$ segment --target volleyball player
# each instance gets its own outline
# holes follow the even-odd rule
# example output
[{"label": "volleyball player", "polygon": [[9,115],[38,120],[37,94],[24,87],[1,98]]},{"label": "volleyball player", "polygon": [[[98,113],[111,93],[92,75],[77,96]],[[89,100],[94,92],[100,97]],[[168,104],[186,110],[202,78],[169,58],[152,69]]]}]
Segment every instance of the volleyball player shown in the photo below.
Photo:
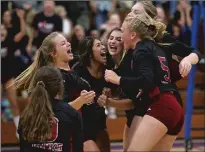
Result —
[{"label": "volleyball player", "polygon": [[[171,57],[174,56],[174,58],[171,63],[169,60],[170,66],[170,70],[172,70],[172,66],[174,66],[173,69],[176,69],[178,66],[179,65],[179,74],[175,71],[172,72],[172,81],[175,82],[183,77],[187,76],[191,68],[191,64],[196,64],[199,62],[200,58],[200,53],[192,48],[182,43],[177,40],[167,32],[163,32],[165,33],[158,39],[157,38],[157,42],[160,42],[167,45],[163,45],[163,50],[167,51],[166,53],[169,57],[171,54]],[[158,20],[156,7],[152,4],[152,1],[146,0],[140,0],[132,7],[131,12],[135,14],[145,11],[150,17],[156,20]],[[177,64],[176,60],[177,61],[179,62],[180,59],[184,58],[183,59],[179,64],[179,63]]]},{"label": "volleyball player", "polygon": [[[33,77],[31,82],[32,88],[29,100],[29,103],[26,108],[22,113],[20,118],[19,129],[18,129],[20,140],[20,151],[23,152],[47,152],[51,151],[76,152],[83,152],[83,143],[81,119],[80,115],[76,111],[76,110],[70,107],[70,105],[62,101],[63,97],[63,92],[64,88],[62,75],[59,70],[53,67],[49,66],[43,66],[37,70]],[[72,142],[69,140],[72,139]]]},{"label": "volleyball player", "polygon": [[92,37],[87,37],[80,41],[79,46],[80,57],[79,61],[73,68],[76,73],[84,79],[90,84],[91,88],[96,94],[96,98],[94,98],[93,103],[92,103],[88,105],[84,105],[81,110],[82,112],[83,123],[84,131],[84,151],[95,151],[109,152],[110,150],[110,143],[106,125],[106,119],[105,108],[100,106],[98,103],[98,97],[103,93],[103,89],[107,86],[107,84],[104,78],[105,67],[106,61],[107,63],[106,52],[107,52],[104,45],[101,42],[101,41],[96,38]]},{"label": "volleyball player", "polygon": [[[172,60],[168,62],[169,64],[170,70],[176,70],[170,72],[172,76],[171,75],[172,82],[174,82],[180,79],[181,79],[181,75],[183,77],[187,75],[191,69],[191,65],[189,61],[190,59],[192,63],[192,64],[196,64],[199,60],[199,53],[196,51],[193,52],[195,53],[191,53],[192,49],[185,45],[177,41],[167,33],[165,33],[163,39],[164,37],[163,41],[168,44],[167,46],[163,48],[167,54],[172,57],[172,54],[173,52],[179,56],[184,57],[185,57],[182,61],[179,66],[180,70],[178,69],[178,65],[175,61],[171,59]],[[152,10],[148,9],[150,3],[146,1],[142,1],[142,5],[143,3],[147,8],[148,13],[153,13]],[[142,9],[143,7],[144,6],[135,7],[136,5],[141,3],[141,1],[137,3],[136,4],[132,9],[133,12],[137,13],[137,9]],[[178,100],[181,105],[182,103],[181,98],[177,90],[174,93]],[[113,101],[117,104],[114,104],[119,106],[119,101]],[[177,52],[175,52],[179,50],[185,50],[185,52],[181,51]],[[180,75],[175,73],[179,73],[175,71],[179,71]],[[169,51],[169,55],[166,51],[167,50]],[[131,101],[127,100],[128,103]],[[130,90],[128,87],[127,90]],[[159,41],[162,42],[162,40]],[[178,47],[179,49],[176,48]],[[173,65],[174,63],[174,67]]]},{"label": "volleyball player", "polygon": [[[71,46],[70,44],[63,35],[57,32],[53,32],[44,39],[40,48],[38,49],[37,56],[34,62],[23,72],[16,78],[15,83],[17,87],[25,87],[30,92],[33,86],[28,87],[31,80],[37,69],[38,69],[43,66],[48,65],[57,67],[61,72],[63,76],[64,82],[65,91],[64,92],[64,101],[69,103],[72,107],[78,110],[82,107],[83,104],[91,102],[95,96],[95,93],[92,91],[90,91],[90,85],[86,81],[81,78],[74,72],[70,70],[69,63],[73,58],[73,55],[71,51]],[[81,91],[83,91],[84,90],[88,95],[86,99],[83,97],[79,96]],[[78,96],[80,97],[76,98]]]},{"label": "volleyball player", "polygon": [[[137,109],[136,109],[129,98],[136,93],[129,89],[122,89],[122,88],[118,86],[110,89],[112,89],[112,97],[109,97],[105,104],[115,107],[122,110],[125,110],[126,114],[127,122],[125,125],[123,139],[123,143],[124,151],[128,146],[130,141],[133,134],[133,129],[137,127],[139,125],[140,121],[146,112],[146,108],[143,108],[148,106],[148,100],[143,102],[144,106],[139,107],[138,105]],[[113,28],[108,35],[107,46],[109,53],[112,57],[114,64],[112,67],[113,71],[115,71],[118,75],[123,76],[131,77],[133,76],[131,66],[130,68],[133,50],[125,50],[124,47],[122,36],[122,32],[120,28]],[[126,100],[121,100],[124,99]]]},{"label": "volleyball player", "polygon": [[[160,37],[165,29],[165,25],[156,21],[152,20],[146,13],[136,14],[130,13],[126,18],[122,26],[124,45],[125,49],[131,48],[135,49],[133,55],[131,67],[133,71],[135,78],[121,77],[114,75],[112,71],[107,70],[105,74],[105,79],[108,81],[119,85],[123,88],[129,87],[136,91],[143,90],[143,94],[141,95],[142,101],[146,101],[145,98],[150,97],[152,101],[145,115],[142,119],[139,125],[136,129],[131,142],[129,146],[128,151],[148,151],[152,150],[157,143],[159,144],[163,143],[163,147],[158,147],[158,150],[171,150],[172,145],[181,129],[183,125],[183,121],[184,117],[182,108],[179,104],[175,97],[172,93],[176,90],[171,82],[170,73],[168,66],[168,62],[166,56],[164,52],[153,40],[155,36]],[[135,98],[132,99],[137,107],[140,102]]]}]

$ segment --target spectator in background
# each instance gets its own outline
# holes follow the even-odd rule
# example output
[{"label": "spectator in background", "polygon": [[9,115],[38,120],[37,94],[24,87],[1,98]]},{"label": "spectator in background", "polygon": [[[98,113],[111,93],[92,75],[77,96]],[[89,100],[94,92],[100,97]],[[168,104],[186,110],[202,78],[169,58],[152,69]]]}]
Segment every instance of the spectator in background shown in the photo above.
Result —
[{"label": "spectator in background", "polygon": [[63,22],[63,24],[62,31],[64,35],[67,39],[71,36],[72,32],[72,24],[71,20],[67,17],[67,10],[66,12],[65,7],[61,6],[56,6],[55,10],[56,14],[60,16]]},{"label": "spectator in background", "polygon": [[191,5],[186,1],[188,0],[180,0],[177,6],[177,12],[176,10],[174,19],[178,21],[178,22],[181,26],[183,28],[184,26],[188,26],[190,28],[192,24],[191,13]]},{"label": "spectator in background", "polygon": [[21,0],[19,1],[13,1],[13,2],[15,6],[14,7],[22,9],[26,10],[25,11],[33,8],[34,9],[40,11],[42,11],[43,7],[42,9],[42,2],[41,1],[33,0],[30,1],[26,0]]},{"label": "spectator in background", "polygon": [[[26,35],[26,26],[24,18],[24,11],[20,9],[15,9],[11,11],[5,11],[3,15],[3,21],[2,21],[5,26],[7,30],[7,36],[9,40],[8,47],[9,45],[9,51],[13,53],[15,56],[14,60],[11,60],[10,63],[16,66],[14,70],[16,75],[26,68],[30,63],[30,59],[25,49],[27,44],[28,44],[28,38]],[[15,25],[19,23],[19,25],[17,26]]]},{"label": "spectator in background", "polygon": [[120,18],[119,14],[115,13],[112,14],[111,13],[107,21],[103,24],[101,24],[100,29],[104,29],[108,30],[109,28],[113,28],[121,26],[120,24],[121,22],[120,23]]},{"label": "spectator in background", "polygon": [[114,13],[110,15],[108,22],[109,28],[113,28],[112,29],[117,27],[121,27],[121,22],[119,14],[115,13]]},{"label": "spectator in background", "polygon": [[83,27],[86,31],[89,30],[90,26],[90,20],[89,16],[90,10],[89,5],[89,1],[55,1],[57,6],[58,5],[64,6],[68,14],[67,15],[71,21],[72,21],[73,25],[74,26],[78,24],[82,26],[83,26]]},{"label": "spectator in background", "polygon": [[[16,90],[14,86],[10,86],[14,83],[15,71],[15,57],[12,49],[10,48],[14,45],[11,40],[9,36],[8,38],[8,32],[5,25],[1,24],[1,64],[2,62],[1,69],[1,88],[4,88],[6,89],[9,102],[10,102],[10,106],[12,111],[14,124],[15,124],[16,128],[18,128],[19,118],[20,113],[19,108],[17,102],[17,95]],[[17,137],[19,136],[16,133]],[[2,86],[3,84],[3,87]]]},{"label": "spectator in background", "polygon": [[114,14],[116,6],[116,2],[115,0],[109,1],[98,1],[90,0],[89,3],[90,1],[90,5],[92,12],[93,12],[95,17],[94,16],[94,21],[97,29],[99,29],[101,25],[102,24],[106,23],[107,19],[108,21],[108,16],[110,16],[113,12]]},{"label": "spectator in background", "polygon": [[176,38],[178,39],[176,40],[183,41],[183,39],[181,27],[176,21],[172,20],[171,23],[171,25],[169,22],[166,17],[165,12],[163,8],[159,6],[156,7],[157,13],[157,20],[167,25],[167,31],[168,31]]},{"label": "spectator in background", "polygon": [[84,39],[86,34],[85,35],[85,31],[84,28],[80,25],[75,25],[75,27],[73,29],[73,34],[71,40],[72,51],[74,58],[70,63],[71,68],[78,60],[79,58],[78,46],[80,41]]},{"label": "spectator in background", "polygon": [[[1,19],[3,18],[3,16],[4,12],[8,10],[9,8],[10,3],[11,3],[13,2],[5,1],[1,1]],[[2,21],[2,20],[1,20],[1,21]]]},{"label": "spectator in background", "polygon": [[[32,31],[32,25],[34,17],[35,16],[37,12],[39,12],[43,10],[42,5],[43,2],[40,2],[36,0],[28,1],[23,0],[21,1],[14,1],[14,7],[21,8],[21,9],[23,8],[25,12],[25,16],[26,28],[26,33],[28,37],[31,37]],[[31,49],[27,43],[26,49],[27,53],[28,54],[30,58],[31,57],[34,55],[36,50],[34,49],[31,50]]]},{"label": "spectator in background", "polygon": [[172,32],[174,33],[172,33],[174,37],[176,37],[179,41],[183,42],[183,38],[181,26],[175,21],[173,21],[172,24]]},{"label": "spectator in background", "polygon": [[110,15],[108,20],[106,24],[102,24],[100,29],[101,31],[101,41],[102,39],[103,43],[106,43],[107,41],[107,36],[109,32],[113,29],[117,27],[120,28],[121,26],[121,22],[119,14],[115,13],[114,13]]},{"label": "spectator in background", "polygon": [[2,22],[5,26],[5,29],[6,27],[8,33],[8,37],[12,39],[14,38],[16,42],[19,42],[21,39],[23,35],[24,37],[25,33],[18,33],[20,30],[20,26],[19,26],[22,20],[22,24],[24,21],[23,15],[21,18],[20,23],[19,22],[18,15],[17,17],[16,10],[10,10],[12,11],[6,10],[3,15]]},{"label": "spectator in background", "polygon": [[177,40],[182,41],[183,41],[183,39],[181,27],[179,23],[177,21],[173,20],[172,19],[171,23],[169,22],[167,17],[166,16],[164,9],[160,6],[158,6],[156,7],[157,13],[157,17],[156,19],[161,22],[167,25],[167,31],[172,34],[176,39],[177,37]]},{"label": "spectator in background", "polygon": [[167,25],[168,24],[168,20],[166,18],[165,12],[163,8],[159,6],[156,7],[157,13],[157,20]]},{"label": "spectator in background", "polygon": [[100,34],[98,30],[96,28],[92,28],[94,29],[91,29],[89,35],[96,38],[100,38]]},{"label": "spectator in background", "polygon": [[11,11],[7,10],[3,13],[2,22],[4,24],[5,28],[9,28],[12,27],[11,19],[12,19],[11,15]]},{"label": "spectator in background", "polygon": [[86,31],[88,31],[90,28],[90,24],[89,11],[89,7],[87,3],[89,2],[83,1],[85,2],[81,1],[80,1],[76,4],[79,6],[79,10],[81,13],[79,17],[77,19],[77,24],[81,25],[84,29]]},{"label": "spectator in background", "polygon": [[[191,9],[191,5],[185,0],[180,0],[177,6],[177,11],[175,12],[173,20],[171,21],[171,25],[168,26],[168,32],[178,37],[175,37],[180,41],[188,45],[190,45],[191,33],[191,27],[192,23],[191,14],[192,13]],[[179,28],[180,26],[180,30]]]},{"label": "spectator in background", "polygon": [[55,13],[55,2],[52,0],[45,0],[43,3],[43,12],[38,13],[34,18],[32,25],[33,28],[31,34],[29,41],[29,43],[27,47],[27,50],[31,50],[32,48],[32,44],[33,44],[38,48],[40,47],[43,40],[46,36],[55,31],[63,32],[62,31],[62,19],[56,14]]}]

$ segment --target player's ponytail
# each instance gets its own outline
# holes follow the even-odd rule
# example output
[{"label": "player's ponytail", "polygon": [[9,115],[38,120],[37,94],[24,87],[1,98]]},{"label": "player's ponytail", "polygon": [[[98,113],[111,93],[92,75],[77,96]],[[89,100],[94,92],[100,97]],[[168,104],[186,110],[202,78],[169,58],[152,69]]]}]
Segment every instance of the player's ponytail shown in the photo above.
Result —
[{"label": "player's ponytail", "polygon": [[56,122],[55,116],[52,107],[51,102],[58,94],[62,94],[62,90],[63,84],[60,72],[56,69],[51,67],[46,66],[48,67],[43,67],[38,70],[31,83],[33,86],[33,90],[32,88],[28,106],[26,108],[21,115],[20,119],[20,123],[19,126],[22,131],[22,135],[24,139],[24,140],[31,141],[46,141],[51,138],[52,134],[51,129],[51,125]]},{"label": "player's ponytail", "polygon": [[161,40],[166,32],[166,25],[164,23],[154,20],[153,21],[156,31],[156,34],[154,38],[158,41]]},{"label": "player's ponytail", "polygon": [[143,11],[136,13],[132,13],[132,12],[127,15],[124,21],[127,22],[127,23],[130,28],[130,30],[135,32],[139,33],[141,39],[150,39],[152,40],[159,39],[164,36],[162,35],[164,34],[166,29],[166,25],[157,21],[152,19],[145,11]]}]

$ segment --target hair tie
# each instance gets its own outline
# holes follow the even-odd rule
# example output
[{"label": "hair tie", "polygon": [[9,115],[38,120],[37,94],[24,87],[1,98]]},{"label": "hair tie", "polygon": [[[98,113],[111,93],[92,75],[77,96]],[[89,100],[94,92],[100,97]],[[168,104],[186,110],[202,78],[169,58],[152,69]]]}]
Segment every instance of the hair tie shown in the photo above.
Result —
[{"label": "hair tie", "polygon": [[39,81],[38,80],[37,85],[40,85],[44,87],[45,89],[45,85],[43,81]]}]

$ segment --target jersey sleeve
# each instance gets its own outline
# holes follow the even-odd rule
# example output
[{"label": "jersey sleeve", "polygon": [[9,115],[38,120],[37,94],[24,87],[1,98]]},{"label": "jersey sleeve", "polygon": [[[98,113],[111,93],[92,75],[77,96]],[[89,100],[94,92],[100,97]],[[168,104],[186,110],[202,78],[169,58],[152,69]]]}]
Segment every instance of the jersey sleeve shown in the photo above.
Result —
[{"label": "jersey sleeve", "polygon": [[168,33],[166,33],[163,38],[162,41],[162,43],[167,43],[169,44],[165,47],[168,48],[169,51],[173,52],[173,54],[177,55],[183,58],[187,56],[191,53],[195,53],[198,57],[200,61],[201,54],[200,53],[200,52],[191,47],[188,46],[182,43],[176,39]]},{"label": "jersey sleeve", "polygon": [[132,69],[133,71],[134,77],[121,77],[120,82],[120,87],[122,87],[124,89],[129,89],[140,90],[138,89],[148,90],[153,87],[154,87],[154,66],[153,58],[152,54],[150,50],[142,49],[138,49],[133,55]]}]

